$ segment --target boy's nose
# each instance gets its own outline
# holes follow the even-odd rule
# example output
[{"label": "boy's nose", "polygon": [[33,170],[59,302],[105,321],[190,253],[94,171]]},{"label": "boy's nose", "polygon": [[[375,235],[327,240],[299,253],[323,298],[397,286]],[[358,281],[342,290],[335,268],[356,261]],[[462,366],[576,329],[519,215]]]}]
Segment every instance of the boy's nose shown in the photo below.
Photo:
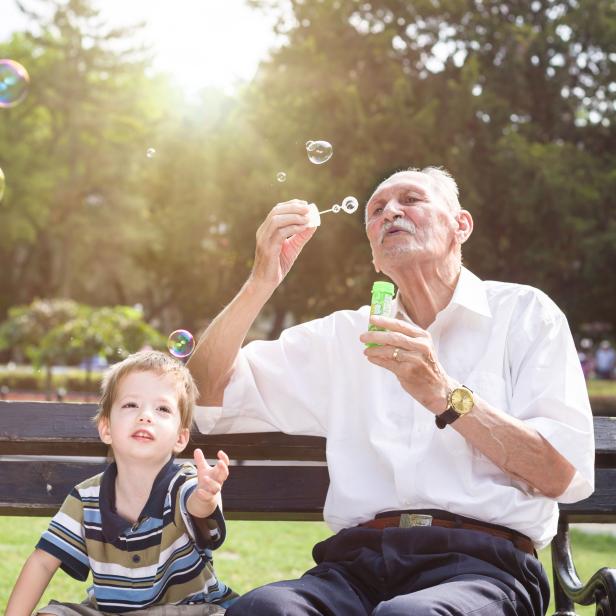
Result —
[{"label": "boy's nose", "polygon": [[145,408],[143,408],[139,416],[138,421],[141,422],[151,423],[152,421],[152,415],[149,409]]}]

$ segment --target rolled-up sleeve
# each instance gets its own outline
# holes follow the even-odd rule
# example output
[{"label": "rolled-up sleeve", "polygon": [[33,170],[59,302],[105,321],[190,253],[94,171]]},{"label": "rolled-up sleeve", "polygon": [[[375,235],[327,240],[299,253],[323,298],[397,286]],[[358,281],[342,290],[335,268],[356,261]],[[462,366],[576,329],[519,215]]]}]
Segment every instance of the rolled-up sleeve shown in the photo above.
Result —
[{"label": "rolled-up sleeve", "polygon": [[514,346],[511,365],[513,387],[512,408],[515,415],[538,432],[565,458],[575,467],[576,473],[568,488],[557,500],[564,503],[575,502],[589,496],[594,491],[594,436],[592,415],[585,380],[566,318],[554,305],[551,314],[546,314],[544,304],[540,319],[531,320],[528,314],[515,327],[517,340]]},{"label": "rolled-up sleeve", "polygon": [[253,432],[278,431],[293,434],[324,436],[333,374],[331,346],[336,338],[336,314],[292,327],[284,331],[277,341],[254,341],[245,346],[238,355],[231,380],[225,391],[222,407],[196,407],[195,421],[199,430],[205,433]]}]

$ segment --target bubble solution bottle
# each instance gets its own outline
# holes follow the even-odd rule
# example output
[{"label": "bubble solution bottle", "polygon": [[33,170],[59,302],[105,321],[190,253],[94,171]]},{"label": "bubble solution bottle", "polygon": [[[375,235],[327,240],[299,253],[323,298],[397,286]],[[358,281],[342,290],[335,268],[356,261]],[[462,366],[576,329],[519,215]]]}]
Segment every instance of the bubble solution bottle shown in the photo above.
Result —
[{"label": "bubble solution bottle", "polygon": [[[394,293],[394,287],[393,283],[386,281],[377,281],[373,283],[370,315],[384,316],[388,317],[391,316],[391,306]],[[385,331],[383,328],[370,324],[368,328],[369,331]],[[375,343],[366,343],[367,347],[380,346]]]}]

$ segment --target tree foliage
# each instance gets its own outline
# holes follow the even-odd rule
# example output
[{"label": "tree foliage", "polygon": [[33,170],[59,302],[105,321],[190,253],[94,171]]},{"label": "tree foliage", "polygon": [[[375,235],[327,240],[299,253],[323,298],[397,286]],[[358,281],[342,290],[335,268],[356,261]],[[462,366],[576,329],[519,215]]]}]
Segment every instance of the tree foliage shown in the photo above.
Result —
[{"label": "tree foliage", "polygon": [[[148,53],[134,45],[133,31],[112,29],[102,23],[92,0],[22,0],[37,27],[15,35],[0,53],[23,63],[30,71],[33,86],[24,104],[0,111],[0,166],[6,174],[6,196],[0,208],[0,313],[41,296],[63,296],[93,305],[142,303],[146,320],[165,332],[181,327],[195,331],[224,306],[251,270],[255,230],[273,204],[298,196],[327,209],[351,193],[364,203],[376,184],[395,169],[432,164],[448,167],[460,184],[462,205],[472,212],[476,229],[464,252],[465,262],[482,277],[534,284],[548,292],[566,312],[574,327],[591,320],[616,324],[616,285],[612,284],[616,250],[616,7],[608,0],[535,0],[523,4],[491,0],[395,0],[316,2],[290,0],[276,27],[285,42],[262,63],[255,79],[233,96],[207,90],[193,103],[171,93],[168,78],[148,72]],[[289,311],[299,320],[366,303],[374,274],[361,211],[357,215],[329,214],[270,304],[272,334],[276,334]],[[306,140],[330,140],[335,152],[328,164],[312,165],[305,155]],[[253,0],[256,9],[278,10],[280,2]],[[157,149],[154,159],[144,157],[148,146]],[[287,182],[276,182],[278,170],[287,173]]]}]

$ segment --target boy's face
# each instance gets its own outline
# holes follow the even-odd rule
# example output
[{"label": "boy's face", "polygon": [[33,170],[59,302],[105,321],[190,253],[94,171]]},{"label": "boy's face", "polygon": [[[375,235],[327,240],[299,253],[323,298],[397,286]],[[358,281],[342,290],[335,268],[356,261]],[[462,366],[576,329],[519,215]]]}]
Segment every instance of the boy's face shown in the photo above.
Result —
[{"label": "boy's face", "polygon": [[127,374],[119,381],[109,420],[101,419],[98,428],[100,437],[103,442],[112,446],[115,458],[137,461],[166,462],[172,453],[177,454],[185,448],[189,438],[189,430],[181,427],[181,419],[178,404],[178,395],[176,383],[171,375],[161,375],[151,371],[135,371]]}]

